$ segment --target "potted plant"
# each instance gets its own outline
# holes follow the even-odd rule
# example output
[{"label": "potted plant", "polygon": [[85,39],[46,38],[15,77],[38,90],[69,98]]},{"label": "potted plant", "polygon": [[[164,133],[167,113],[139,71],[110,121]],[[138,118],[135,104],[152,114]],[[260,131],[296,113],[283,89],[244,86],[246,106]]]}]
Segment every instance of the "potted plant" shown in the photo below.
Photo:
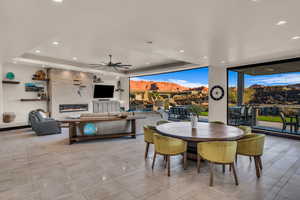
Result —
[{"label": "potted plant", "polygon": [[197,124],[198,120],[200,114],[205,111],[205,108],[199,105],[197,105],[193,104],[195,105],[190,105],[188,108],[189,113],[190,111],[191,124],[192,128],[197,128]]}]

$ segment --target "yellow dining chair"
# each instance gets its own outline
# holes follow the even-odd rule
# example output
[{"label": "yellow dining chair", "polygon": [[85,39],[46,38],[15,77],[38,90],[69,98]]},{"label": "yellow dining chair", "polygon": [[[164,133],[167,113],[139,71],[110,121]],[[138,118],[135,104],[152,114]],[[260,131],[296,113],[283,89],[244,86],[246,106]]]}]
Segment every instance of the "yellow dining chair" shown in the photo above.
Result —
[{"label": "yellow dining chair", "polygon": [[187,142],[183,141],[184,140],[168,137],[157,134],[154,134],[154,141],[155,151],[152,166],[152,171],[154,168],[156,156],[157,154],[162,155],[166,158],[168,170],[168,176],[170,176],[170,156],[174,156],[176,155],[183,154],[183,161],[184,169],[186,169],[187,160],[186,162],[187,156],[186,152],[187,150]]},{"label": "yellow dining chair", "polygon": [[252,134],[252,130],[251,127],[247,126],[246,126],[241,125],[237,127],[241,129],[242,129],[245,135],[249,135]]},{"label": "yellow dining chair", "polygon": [[[218,124],[222,124],[225,125],[225,123],[221,121],[211,121],[210,123]],[[222,170],[224,174],[225,172],[225,165],[222,165]]]},{"label": "yellow dining chair", "polygon": [[164,120],[159,120],[161,121],[157,121],[156,125],[157,123],[157,126],[162,124],[169,123],[171,122]]},{"label": "yellow dining chair", "polygon": [[[242,139],[248,138],[250,136],[251,138],[252,134],[252,128],[248,126],[241,125],[237,127],[240,128],[244,133],[245,134]],[[250,163],[252,161],[251,156],[249,156]],[[237,161],[237,156],[236,158],[236,163]]]},{"label": "yellow dining chair", "polygon": [[153,139],[154,133],[156,133],[155,127],[153,126],[144,126],[144,140],[146,144],[145,155],[145,159],[147,159],[149,148],[150,144],[154,144],[154,140]]},{"label": "yellow dining chair", "polygon": [[209,162],[210,172],[210,186],[213,186],[213,171],[212,164],[230,165],[232,167],[234,175],[235,183],[237,186],[238,184],[238,180],[237,175],[235,170],[235,166],[234,162],[237,148],[237,142],[235,141],[215,141],[213,142],[201,142],[197,144],[197,165],[198,173],[200,173],[200,166],[201,158],[208,161]]},{"label": "yellow dining chair", "polygon": [[265,139],[265,135],[259,134],[251,134],[251,136],[238,140],[237,145],[237,154],[239,155],[243,155],[247,156],[254,157],[256,172],[257,177],[259,178],[261,174],[262,168],[261,156],[263,155],[264,143]]}]

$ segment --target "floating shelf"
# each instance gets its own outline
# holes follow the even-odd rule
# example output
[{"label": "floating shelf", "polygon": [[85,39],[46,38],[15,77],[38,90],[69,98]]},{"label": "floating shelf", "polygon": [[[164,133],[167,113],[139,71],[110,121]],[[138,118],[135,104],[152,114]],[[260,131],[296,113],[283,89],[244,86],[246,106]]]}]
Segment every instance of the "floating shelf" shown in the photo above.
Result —
[{"label": "floating shelf", "polygon": [[49,101],[49,99],[19,99],[22,101]]},{"label": "floating shelf", "polygon": [[20,84],[20,81],[6,80],[2,80],[2,83],[7,84]]},{"label": "floating shelf", "polygon": [[32,78],[33,81],[46,81],[46,82],[50,80],[48,79],[38,79]]}]

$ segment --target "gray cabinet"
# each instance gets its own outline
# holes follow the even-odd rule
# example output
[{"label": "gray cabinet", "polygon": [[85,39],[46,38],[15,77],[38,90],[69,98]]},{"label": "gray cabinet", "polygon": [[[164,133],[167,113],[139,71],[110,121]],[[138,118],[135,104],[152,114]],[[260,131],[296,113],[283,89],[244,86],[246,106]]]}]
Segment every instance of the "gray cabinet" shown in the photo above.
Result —
[{"label": "gray cabinet", "polygon": [[93,112],[96,113],[113,112],[120,112],[120,102],[118,101],[111,100],[113,101],[93,101]]}]

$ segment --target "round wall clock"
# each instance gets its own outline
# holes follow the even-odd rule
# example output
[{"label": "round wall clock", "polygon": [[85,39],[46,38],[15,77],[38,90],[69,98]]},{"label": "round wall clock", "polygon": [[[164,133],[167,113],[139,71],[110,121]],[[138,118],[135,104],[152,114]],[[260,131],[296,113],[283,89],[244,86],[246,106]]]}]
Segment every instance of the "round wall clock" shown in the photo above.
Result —
[{"label": "round wall clock", "polygon": [[224,96],[224,89],[219,85],[215,85],[217,86],[213,86],[210,91],[210,97],[214,100],[216,101],[221,100]]}]

